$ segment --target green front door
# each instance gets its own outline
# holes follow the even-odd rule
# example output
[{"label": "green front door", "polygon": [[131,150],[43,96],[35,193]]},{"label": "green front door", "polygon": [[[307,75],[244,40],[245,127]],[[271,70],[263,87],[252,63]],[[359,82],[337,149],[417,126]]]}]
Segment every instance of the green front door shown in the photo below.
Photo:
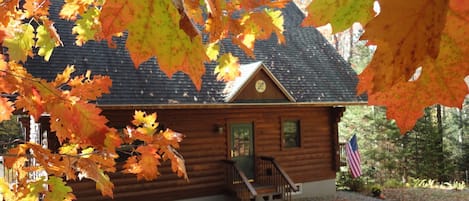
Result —
[{"label": "green front door", "polygon": [[236,123],[230,125],[231,141],[231,156],[232,160],[236,161],[237,166],[244,172],[248,179],[254,179],[254,150],[253,123]]}]

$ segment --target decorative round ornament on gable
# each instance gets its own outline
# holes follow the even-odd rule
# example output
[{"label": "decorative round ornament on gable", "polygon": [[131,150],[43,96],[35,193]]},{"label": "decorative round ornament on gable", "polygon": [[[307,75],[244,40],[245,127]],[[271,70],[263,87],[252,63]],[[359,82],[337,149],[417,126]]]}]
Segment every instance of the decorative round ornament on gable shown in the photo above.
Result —
[{"label": "decorative round ornament on gable", "polygon": [[257,80],[255,84],[255,88],[257,92],[262,93],[266,90],[266,85],[265,81],[260,79],[261,80]]}]

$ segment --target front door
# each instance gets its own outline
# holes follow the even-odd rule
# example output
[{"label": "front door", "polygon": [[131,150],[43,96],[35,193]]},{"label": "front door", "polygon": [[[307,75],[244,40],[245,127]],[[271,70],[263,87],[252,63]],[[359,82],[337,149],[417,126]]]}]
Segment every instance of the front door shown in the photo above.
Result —
[{"label": "front door", "polygon": [[254,150],[253,123],[235,123],[230,125],[231,141],[231,156],[232,160],[236,161],[237,166],[242,170],[248,179],[254,179]]}]

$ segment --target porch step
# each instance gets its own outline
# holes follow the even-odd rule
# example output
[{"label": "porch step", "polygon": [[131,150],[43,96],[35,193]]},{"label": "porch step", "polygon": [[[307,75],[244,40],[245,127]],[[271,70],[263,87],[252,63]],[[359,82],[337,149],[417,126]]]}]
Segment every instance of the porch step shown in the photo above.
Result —
[{"label": "porch step", "polygon": [[253,186],[255,189],[258,195],[252,200],[257,201],[271,201],[282,200],[282,194],[278,192],[277,191],[276,187],[272,185],[265,185],[255,184],[254,182]]}]

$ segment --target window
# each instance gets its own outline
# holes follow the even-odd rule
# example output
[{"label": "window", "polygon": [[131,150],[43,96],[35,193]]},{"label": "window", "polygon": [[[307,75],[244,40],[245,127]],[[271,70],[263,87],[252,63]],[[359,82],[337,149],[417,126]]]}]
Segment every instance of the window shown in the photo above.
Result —
[{"label": "window", "polygon": [[283,147],[288,148],[296,147],[300,147],[300,124],[299,120],[284,120],[282,123],[282,131]]}]

